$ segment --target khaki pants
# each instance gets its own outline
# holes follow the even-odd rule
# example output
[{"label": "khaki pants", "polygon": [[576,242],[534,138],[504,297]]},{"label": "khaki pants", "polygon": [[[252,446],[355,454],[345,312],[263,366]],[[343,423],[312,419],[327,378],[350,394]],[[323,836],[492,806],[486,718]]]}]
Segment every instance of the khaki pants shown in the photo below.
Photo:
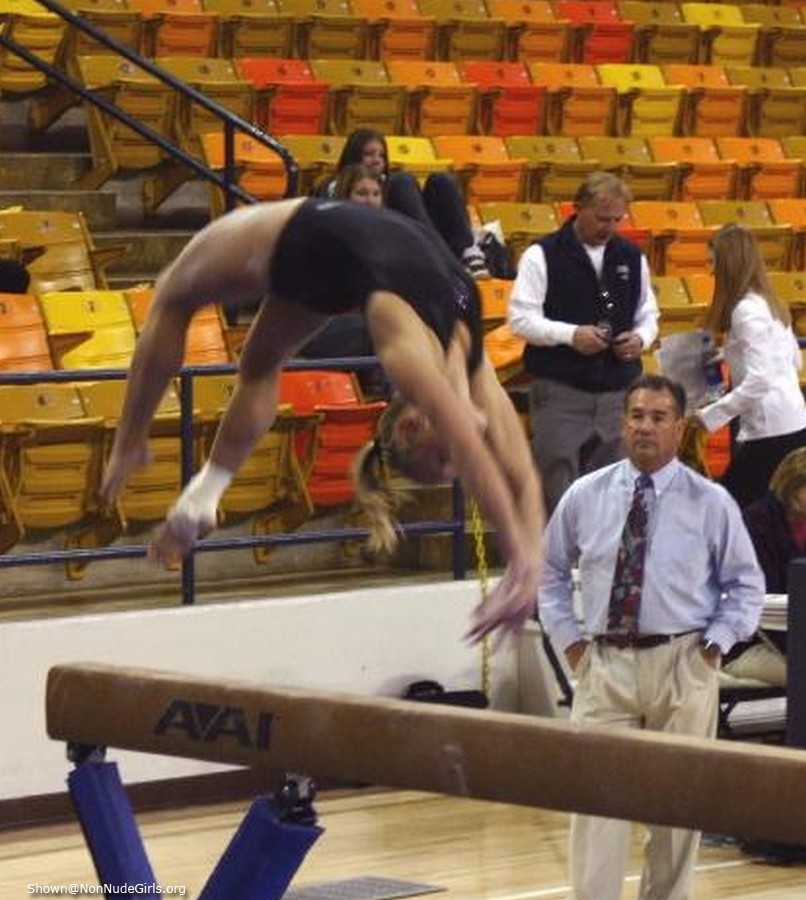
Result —
[{"label": "khaki pants", "polygon": [[[699,633],[684,635],[658,647],[646,649],[619,649],[591,643],[579,664],[571,717],[572,721],[714,738],[716,732],[718,700],[718,671],[702,657]],[[621,895],[629,854],[631,823],[622,820],[576,815],[572,817],[570,858],[574,900],[618,900]],[[649,825],[638,900],[688,900],[700,837],[700,832]]]}]

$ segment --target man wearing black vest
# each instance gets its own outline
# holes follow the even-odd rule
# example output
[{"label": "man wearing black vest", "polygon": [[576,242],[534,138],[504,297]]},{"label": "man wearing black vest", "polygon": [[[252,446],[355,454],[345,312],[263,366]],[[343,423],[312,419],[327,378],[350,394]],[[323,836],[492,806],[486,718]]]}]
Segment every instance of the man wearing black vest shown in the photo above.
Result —
[{"label": "man wearing black vest", "polygon": [[575,214],[557,231],[535,242],[521,257],[509,307],[508,322],[513,332],[527,341],[523,364],[532,377],[530,404],[535,459],[542,477],[547,511],[552,512],[565,490],[578,476],[622,458],[621,420],[626,387],[641,373],[641,352],[650,346],[657,336],[658,305],[652,290],[648,262],[637,247],[616,233],[631,198],[628,187],[615,175],[595,171],[581,185],[574,200]]}]

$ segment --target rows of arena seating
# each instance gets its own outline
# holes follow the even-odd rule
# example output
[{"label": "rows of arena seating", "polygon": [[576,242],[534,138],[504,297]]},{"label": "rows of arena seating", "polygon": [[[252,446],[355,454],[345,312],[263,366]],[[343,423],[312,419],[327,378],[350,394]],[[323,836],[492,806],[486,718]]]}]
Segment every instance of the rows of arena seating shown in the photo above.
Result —
[{"label": "rows of arena seating", "polygon": [[[373,126],[388,136],[390,164],[423,178],[435,171],[455,172],[474,224],[500,230],[512,269],[528,243],[558,227],[583,176],[606,167],[627,180],[636,198],[621,230],[648,254],[662,310],[662,333],[695,327],[709,299],[708,240],[719,223],[739,220],[755,231],[778,289],[792,306],[799,334],[806,334],[804,260],[806,249],[806,6],[587,0],[232,0],[71,0],[66,6],[249,122],[278,137],[300,166],[299,194],[331,176],[350,130]],[[0,550],[14,547],[33,529],[66,529],[70,546],[93,546],[162,518],[179,485],[179,405],[177,385],[166,394],[152,439],[152,464],[136,477],[113,511],[97,506],[98,481],[119,411],[121,382],[93,381],[0,387]],[[0,372],[126,368],[151,295],[150,286],[111,291],[105,269],[124,247],[97,248],[80,214],[11,210],[0,213],[0,254],[28,261],[36,294],[0,296]],[[349,462],[384,406],[363,397],[351,374],[306,375],[298,385],[288,373],[278,423],[226,496],[221,515],[248,518],[255,533],[293,529],[319,510],[350,503]],[[224,149],[220,121],[157,79],[29,0],[0,0],[7,33],[211,167],[223,167]],[[84,103],[92,163],[76,187],[94,190],[120,175],[141,177],[145,212],[154,211],[191,173],[161,148]],[[0,90],[4,99],[26,98],[32,127],[43,132],[80,100],[4,49],[0,53]],[[510,281],[480,281],[488,351],[503,382],[518,381],[522,346],[504,324]],[[286,170],[277,155],[250,135],[238,135],[235,153],[240,186],[261,200],[286,194]],[[195,317],[186,351],[187,365],[235,362],[243,334],[214,311]],[[194,378],[194,462],[202,463],[232,384],[231,375]],[[210,189],[210,214],[224,210],[221,193]]]}]

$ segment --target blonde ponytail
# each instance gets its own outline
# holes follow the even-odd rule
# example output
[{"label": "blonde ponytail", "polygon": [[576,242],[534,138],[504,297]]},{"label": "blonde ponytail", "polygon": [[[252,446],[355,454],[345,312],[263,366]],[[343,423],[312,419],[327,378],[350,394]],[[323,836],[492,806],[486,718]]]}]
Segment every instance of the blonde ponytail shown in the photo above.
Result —
[{"label": "blonde ponytail", "polygon": [[375,439],[364,446],[357,456],[353,466],[353,478],[356,490],[356,500],[366,514],[370,533],[367,546],[373,551],[392,551],[398,542],[399,534],[394,514],[405,499],[405,495],[391,488],[390,466],[401,467],[393,440],[394,424],[408,405],[399,397],[393,398],[378,420]]}]

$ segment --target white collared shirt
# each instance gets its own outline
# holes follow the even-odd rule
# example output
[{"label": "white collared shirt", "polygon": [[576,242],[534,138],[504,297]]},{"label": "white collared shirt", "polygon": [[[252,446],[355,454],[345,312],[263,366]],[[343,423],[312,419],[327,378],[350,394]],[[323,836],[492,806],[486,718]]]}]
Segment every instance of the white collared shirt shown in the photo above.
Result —
[{"label": "white collared shirt", "polygon": [[[537,242],[526,249],[519,262],[517,274],[510,297],[508,311],[508,323],[513,333],[535,346],[572,345],[577,324],[547,318],[544,313],[545,300],[547,288],[547,266],[543,249]],[[649,268],[646,257],[641,255],[641,282],[639,300],[636,310],[632,330],[641,337],[644,349],[650,348],[658,333],[659,308],[651,284]],[[583,245],[598,275],[601,271],[605,246],[592,247]]]},{"label": "white collared shirt", "polygon": [[[649,516],[639,629],[642,634],[676,634],[699,629],[726,653],[736,641],[748,639],[757,628],[764,601],[765,581],[737,504],[722,487],[702,477],[676,459],[652,475],[654,489],[648,505]],[[609,603],[621,535],[632,499],[637,469],[626,459],[578,478],[566,491],[550,519],[545,534],[545,560],[538,598],[540,621],[556,645],[563,649],[581,638],[606,632]],[[578,567],[583,620],[580,626],[574,609],[572,571]]]},{"label": "white collared shirt", "polygon": [[738,441],[755,440],[798,431],[806,427],[806,403],[797,377],[802,364],[801,353],[792,329],[773,317],[769,305],[761,295],[751,292],[740,300],[732,313],[730,327],[725,338],[724,351],[733,389],[697,412],[709,432],[718,429],[736,416],[740,418]]}]

